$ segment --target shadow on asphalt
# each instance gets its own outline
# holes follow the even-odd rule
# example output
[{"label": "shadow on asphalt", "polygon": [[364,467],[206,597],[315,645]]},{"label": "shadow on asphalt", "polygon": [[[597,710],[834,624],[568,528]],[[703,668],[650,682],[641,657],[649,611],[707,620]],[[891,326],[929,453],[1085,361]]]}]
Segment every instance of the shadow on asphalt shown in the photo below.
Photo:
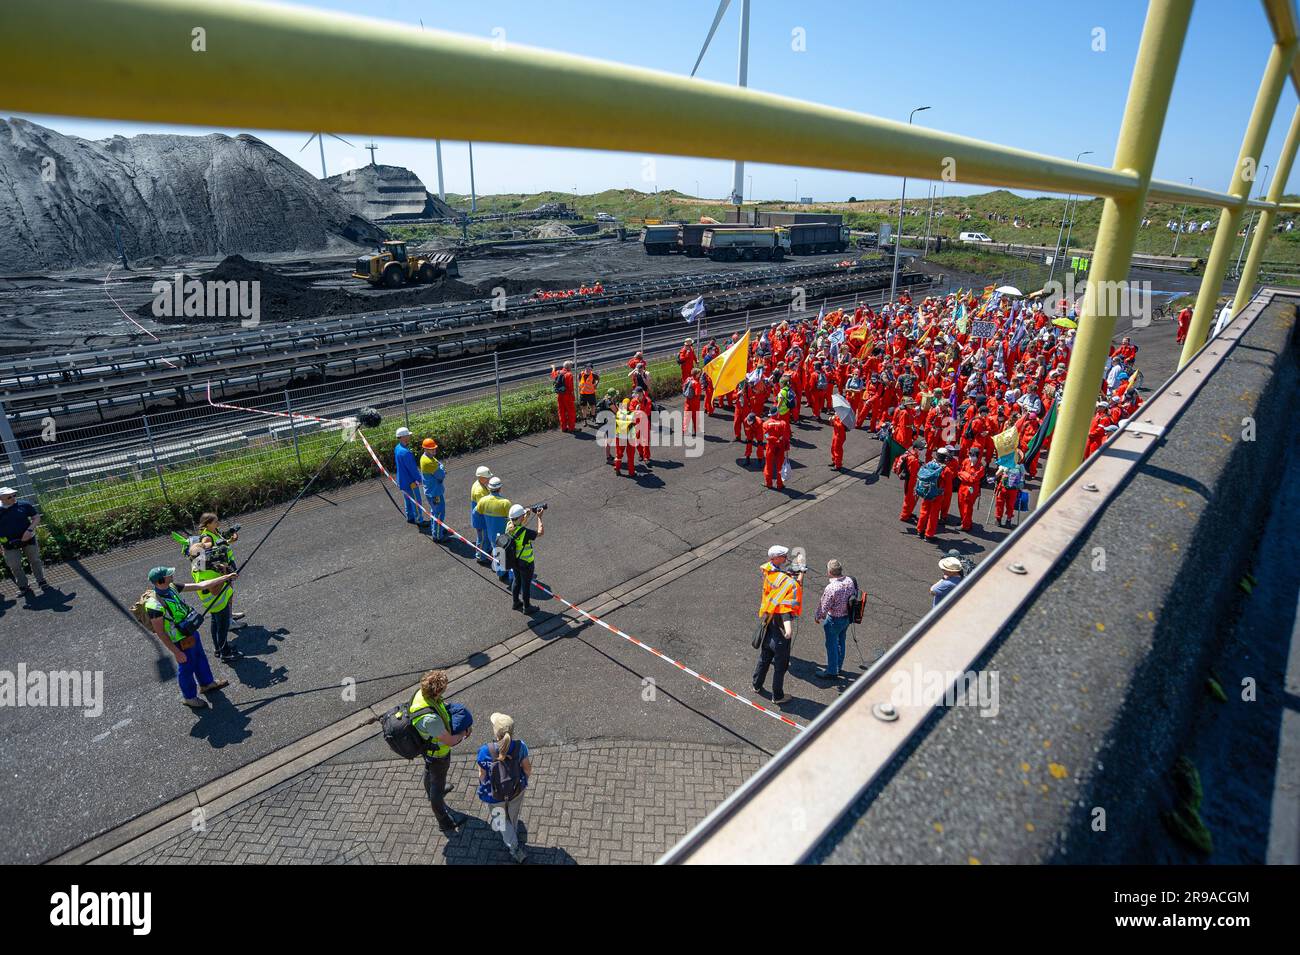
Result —
[{"label": "shadow on asphalt", "polygon": [[[472,816],[455,835],[443,836],[442,854],[447,865],[514,865],[501,837],[485,820]],[[521,842],[527,854],[525,865],[577,865],[577,861],[565,850],[559,847],[540,847],[527,844],[528,832],[525,821],[521,818],[518,830]],[[523,812],[529,811],[526,796]]]}]

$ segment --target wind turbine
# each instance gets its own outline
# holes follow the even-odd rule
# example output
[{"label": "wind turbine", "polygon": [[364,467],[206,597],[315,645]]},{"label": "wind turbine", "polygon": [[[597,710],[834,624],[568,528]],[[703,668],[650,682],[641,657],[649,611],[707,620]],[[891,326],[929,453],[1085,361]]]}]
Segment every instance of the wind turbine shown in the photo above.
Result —
[{"label": "wind turbine", "polygon": [[[743,88],[747,87],[747,77],[750,15],[750,0],[741,0],[737,85]],[[715,34],[721,20],[727,11],[730,0],[721,0],[705,41],[690,75],[694,76]],[[733,167],[733,188],[730,199],[732,204],[739,206],[743,203],[744,165],[743,160],[735,160]]]},{"label": "wind turbine", "polygon": [[323,146],[323,141],[324,135],[328,135],[344,143],[350,147],[355,148],[351,143],[336,134],[330,133],[321,133],[317,132],[312,134],[300,150],[300,152],[304,150],[309,146],[313,139],[317,140],[320,148],[320,155],[322,170],[322,179],[327,178],[327,174]]}]

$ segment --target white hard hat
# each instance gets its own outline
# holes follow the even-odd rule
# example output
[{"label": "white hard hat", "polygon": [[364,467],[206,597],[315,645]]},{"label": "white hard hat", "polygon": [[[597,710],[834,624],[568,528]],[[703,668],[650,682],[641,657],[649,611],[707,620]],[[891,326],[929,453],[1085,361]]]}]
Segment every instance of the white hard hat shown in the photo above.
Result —
[{"label": "white hard hat", "polygon": [[509,509],[508,516],[510,520],[517,520],[523,517],[526,513],[525,509],[522,505],[516,504]]},{"label": "white hard hat", "polygon": [[768,558],[771,559],[787,556],[789,552],[789,548],[781,545],[772,545],[768,551]]},{"label": "white hard hat", "polygon": [[396,438],[408,437],[412,434],[410,430],[404,426],[398,428],[395,433]]},{"label": "white hard hat", "polygon": [[491,477],[493,472],[486,466],[479,466],[476,470],[476,477]]},{"label": "white hard hat", "polygon": [[503,483],[500,477],[493,477],[488,483],[489,489],[494,491],[501,488]]}]

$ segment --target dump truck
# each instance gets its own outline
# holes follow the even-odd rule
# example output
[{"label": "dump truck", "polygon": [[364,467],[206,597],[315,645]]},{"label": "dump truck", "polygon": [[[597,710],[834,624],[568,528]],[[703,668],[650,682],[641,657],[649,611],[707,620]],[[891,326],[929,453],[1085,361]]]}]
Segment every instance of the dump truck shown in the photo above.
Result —
[{"label": "dump truck", "polygon": [[662,255],[679,251],[678,238],[679,226],[675,224],[646,224],[642,234],[642,241],[646,255]]},{"label": "dump truck", "polygon": [[793,255],[802,255],[826,252],[842,252],[847,249],[849,242],[849,229],[838,224],[822,223],[798,223],[787,226],[782,230],[788,250]]},{"label": "dump truck", "polygon": [[749,228],[711,228],[704,231],[702,246],[703,253],[714,261],[781,260],[786,252],[777,229]]},{"label": "dump truck", "polygon": [[408,254],[405,241],[389,240],[383,242],[376,252],[358,257],[356,261],[352,277],[390,288],[397,288],[409,283],[431,284],[458,274],[454,253],[442,252],[432,255]]},{"label": "dump truck", "polygon": [[742,224],[732,223],[688,223],[680,226],[678,234],[678,251],[690,257],[703,257],[706,253],[703,247],[703,235],[711,229],[716,230],[725,229],[729,230],[750,228]]}]

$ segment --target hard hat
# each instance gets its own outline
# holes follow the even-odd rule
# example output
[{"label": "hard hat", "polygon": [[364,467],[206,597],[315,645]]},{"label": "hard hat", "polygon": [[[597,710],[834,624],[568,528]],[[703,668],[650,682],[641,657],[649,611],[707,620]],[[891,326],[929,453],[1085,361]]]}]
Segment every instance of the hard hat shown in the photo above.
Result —
[{"label": "hard hat", "polygon": [[790,549],[782,545],[774,545],[769,548],[768,553],[769,560],[770,559],[787,556]]},{"label": "hard hat", "polygon": [[502,487],[503,481],[498,477],[493,477],[488,483],[489,489],[493,491],[498,490]]},{"label": "hard hat", "polygon": [[493,472],[486,466],[479,466],[476,470],[476,477],[491,477]]},{"label": "hard hat", "polygon": [[519,504],[515,504],[509,509],[508,516],[510,520],[517,520],[523,517],[526,512],[525,508]]},{"label": "hard hat", "polygon": [[411,436],[411,431],[407,428],[403,426],[398,428],[395,433],[396,438],[408,437]]},{"label": "hard hat", "polygon": [[438,447],[436,440],[432,438],[425,438],[422,443],[422,448],[429,450],[436,450]]}]

